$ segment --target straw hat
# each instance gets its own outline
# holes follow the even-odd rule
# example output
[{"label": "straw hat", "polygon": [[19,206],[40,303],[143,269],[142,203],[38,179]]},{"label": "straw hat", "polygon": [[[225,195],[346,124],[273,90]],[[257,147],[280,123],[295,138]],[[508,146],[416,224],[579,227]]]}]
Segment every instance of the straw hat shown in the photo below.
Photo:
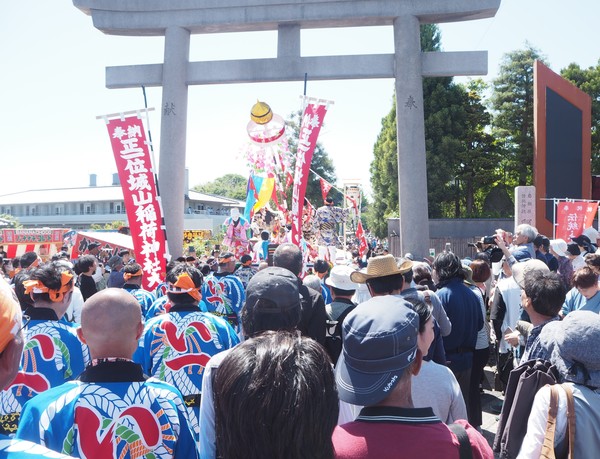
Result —
[{"label": "straw hat", "polygon": [[368,260],[366,274],[359,271],[354,272],[349,276],[352,282],[364,284],[370,279],[398,274],[403,274],[412,269],[413,262],[409,260],[404,261],[399,267],[394,256],[390,254],[388,255],[373,257]]}]

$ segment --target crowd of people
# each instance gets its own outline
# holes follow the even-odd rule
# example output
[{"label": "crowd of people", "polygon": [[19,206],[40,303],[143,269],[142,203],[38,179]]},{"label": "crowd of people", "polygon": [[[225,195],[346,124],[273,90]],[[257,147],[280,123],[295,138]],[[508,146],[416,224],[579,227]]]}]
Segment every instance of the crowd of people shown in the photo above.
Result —
[{"label": "crowd of people", "polygon": [[[89,244],[87,253],[74,260],[61,251],[46,263],[33,251],[20,256],[18,268],[0,280],[0,452],[4,457],[167,458],[414,458],[494,458],[491,446],[483,435],[481,392],[485,365],[494,362],[499,390],[507,390],[511,374],[534,358],[554,365],[561,385],[539,390],[526,414],[529,419],[518,457],[535,459],[550,448],[560,454],[571,449],[577,457],[593,457],[600,444],[600,353],[600,314],[598,234],[588,230],[570,243],[547,238],[528,225],[518,225],[513,235],[502,229],[478,242],[475,256],[462,259],[448,249],[431,260],[372,251],[367,259],[333,257],[329,249],[308,268],[301,248],[285,241],[268,252],[268,238],[258,243],[262,258],[227,250],[203,258],[183,257],[168,263],[163,281],[152,293],[143,289],[143,270],[129,251],[99,258],[99,245]],[[553,439],[545,441],[548,419],[556,419]]]}]

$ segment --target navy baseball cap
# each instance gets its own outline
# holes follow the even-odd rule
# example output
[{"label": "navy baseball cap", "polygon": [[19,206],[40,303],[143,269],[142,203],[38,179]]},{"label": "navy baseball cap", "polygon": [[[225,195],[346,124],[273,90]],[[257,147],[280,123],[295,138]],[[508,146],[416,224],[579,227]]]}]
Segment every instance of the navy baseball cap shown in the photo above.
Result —
[{"label": "navy baseball cap", "polygon": [[345,319],[342,327],[343,337],[342,351],[336,366],[336,381],[340,399],[355,405],[370,406],[378,403],[387,397],[400,380],[404,371],[416,359],[419,318],[404,299],[392,296],[383,296],[374,298],[356,307]]}]

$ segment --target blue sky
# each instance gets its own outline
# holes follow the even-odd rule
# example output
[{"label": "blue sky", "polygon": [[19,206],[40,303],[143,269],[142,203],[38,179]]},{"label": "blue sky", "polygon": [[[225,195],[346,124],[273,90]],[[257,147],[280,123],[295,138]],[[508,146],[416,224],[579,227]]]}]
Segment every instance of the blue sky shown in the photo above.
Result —
[{"label": "blue sky", "polygon": [[[33,189],[88,185],[90,172],[98,174],[98,185],[110,185],[112,172],[116,172],[106,128],[95,117],[99,115],[143,108],[142,89],[107,90],[104,86],[105,66],[155,63],[163,61],[163,38],[105,36],[93,27],[91,19],[74,7],[70,1],[29,0],[20,2],[6,2],[0,20],[0,82],[2,106],[0,113],[0,152],[3,172],[0,184],[0,194]],[[524,47],[527,41],[540,50],[555,72],[574,62],[584,67],[596,65],[600,56],[600,29],[596,21],[600,15],[600,2],[593,0],[570,2],[555,0],[503,0],[496,18],[441,26],[443,49],[449,51],[489,50],[489,82],[496,75],[503,54]],[[303,82],[189,87],[187,155],[191,186],[208,181],[229,172],[248,174],[240,153],[248,140],[245,129],[252,104],[258,99],[270,104],[274,112],[285,117],[300,107]],[[369,190],[369,166],[382,119],[392,107],[393,80],[311,82],[309,74],[308,95],[335,101],[326,117],[320,140],[333,160],[339,180],[358,179]],[[392,29],[384,27],[358,30],[314,30],[303,32],[302,55],[379,53],[393,53]],[[248,34],[193,36],[190,57],[191,61],[256,57],[275,57],[276,37],[274,31]],[[160,142],[160,109],[149,115],[157,159]],[[148,88],[148,105],[160,108],[161,88]]]}]

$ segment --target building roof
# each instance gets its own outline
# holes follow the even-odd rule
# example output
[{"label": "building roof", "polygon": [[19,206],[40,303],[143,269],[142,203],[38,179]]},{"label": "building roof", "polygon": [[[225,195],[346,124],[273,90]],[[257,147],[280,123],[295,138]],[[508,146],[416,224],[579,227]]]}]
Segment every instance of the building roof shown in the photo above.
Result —
[{"label": "building roof", "polygon": [[[99,186],[91,187],[46,189],[38,190],[31,190],[3,195],[0,195],[0,206],[35,204],[52,204],[88,202],[123,201],[124,198],[121,186]],[[245,205],[244,201],[202,193],[190,190],[188,192],[189,199],[193,201],[199,201],[229,207],[242,207]]]},{"label": "building roof", "polygon": [[189,199],[194,201],[213,202],[228,207],[244,207],[246,202],[235,199],[216,195],[208,194],[192,190],[189,190],[188,193]]}]

